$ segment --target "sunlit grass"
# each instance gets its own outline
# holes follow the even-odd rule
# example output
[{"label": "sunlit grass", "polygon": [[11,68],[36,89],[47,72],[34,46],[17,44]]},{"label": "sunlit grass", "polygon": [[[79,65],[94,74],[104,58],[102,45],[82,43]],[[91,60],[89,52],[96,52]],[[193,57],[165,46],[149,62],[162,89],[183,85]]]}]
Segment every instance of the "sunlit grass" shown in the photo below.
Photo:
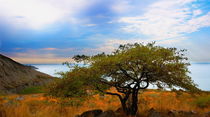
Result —
[{"label": "sunlit grass", "polygon": [[[89,96],[85,100],[81,99],[63,98],[57,98],[48,96],[44,96],[44,94],[31,94],[29,95],[16,95],[0,96],[0,110],[4,112],[7,117],[73,117],[78,114],[80,114],[85,111],[94,109],[111,110],[115,110],[119,108],[120,104],[118,98],[113,96],[107,95],[102,96],[98,94],[99,95]],[[142,92],[139,96],[139,108],[138,113],[146,113],[150,108],[154,108],[161,111],[172,110],[181,110],[188,111],[193,110],[202,113],[209,111],[210,107],[209,103],[206,103],[206,100],[208,100],[210,95],[209,93],[201,94],[190,94],[185,92],[179,93],[165,91],[147,90],[149,91]],[[202,103],[206,104],[205,107],[200,107],[199,104]],[[21,100],[16,99],[21,96],[25,98]]]}]

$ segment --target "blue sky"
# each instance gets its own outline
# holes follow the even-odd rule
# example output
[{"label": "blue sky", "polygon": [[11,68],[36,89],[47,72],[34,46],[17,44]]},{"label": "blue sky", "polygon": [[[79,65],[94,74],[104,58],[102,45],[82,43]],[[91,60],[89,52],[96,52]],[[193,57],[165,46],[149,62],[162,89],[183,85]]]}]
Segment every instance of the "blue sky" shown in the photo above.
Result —
[{"label": "blue sky", "polygon": [[146,42],[156,41],[158,45],[169,47],[175,47],[189,50],[186,54],[191,62],[210,62],[210,54],[208,54],[210,50],[210,0],[43,0],[0,0],[0,53],[10,57],[22,63],[61,63],[65,61],[71,61],[70,57],[76,54],[87,54],[89,55],[101,52],[111,52],[120,44],[139,42],[148,43]]}]

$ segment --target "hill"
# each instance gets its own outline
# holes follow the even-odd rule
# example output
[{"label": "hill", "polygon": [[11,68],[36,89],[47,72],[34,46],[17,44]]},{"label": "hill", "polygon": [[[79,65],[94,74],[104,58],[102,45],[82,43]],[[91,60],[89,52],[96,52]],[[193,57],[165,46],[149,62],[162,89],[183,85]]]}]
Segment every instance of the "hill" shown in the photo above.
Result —
[{"label": "hill", "polygon": [[43,85],[47,83],[53,79],[54,78],[49,75],[45,74],[35,70],[34,68],[30,66],[26,66],[15,61],[10,58],[0,54],[0,92],[3,93],[16,93],[20,91],[25,88],[33,86],[38,86]]}]

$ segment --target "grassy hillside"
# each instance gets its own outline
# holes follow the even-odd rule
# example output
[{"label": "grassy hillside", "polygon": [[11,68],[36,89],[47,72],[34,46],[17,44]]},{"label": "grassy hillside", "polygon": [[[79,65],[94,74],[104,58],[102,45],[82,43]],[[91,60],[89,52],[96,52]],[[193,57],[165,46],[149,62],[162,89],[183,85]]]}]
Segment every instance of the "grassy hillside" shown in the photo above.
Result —
[{"label": "grassy hillside", "polygon": [[[94,109],[111,110],[115,110],[119,108],[120,104],[117,97],[106,95],[103,96],[97,95],[86,97],[86,100],[80,99],[65,98],[65,99],[46,96],[43,94],[29,94],[27,95],[14,95],[0,96],[0,111],[8,117],[73,117],[78,114],[80,114],[85,111]],[[190,94],[186,92],[174,92],[164,91],[152,90],[148,90],[143,92],[139,96],[139,108],[138,112],[141,117],[145,117],[149,109],[154,108],[159,111],[176,110],[191,111],[195,111],[199,113],[204,113],[210,111],[210,93]]]}]

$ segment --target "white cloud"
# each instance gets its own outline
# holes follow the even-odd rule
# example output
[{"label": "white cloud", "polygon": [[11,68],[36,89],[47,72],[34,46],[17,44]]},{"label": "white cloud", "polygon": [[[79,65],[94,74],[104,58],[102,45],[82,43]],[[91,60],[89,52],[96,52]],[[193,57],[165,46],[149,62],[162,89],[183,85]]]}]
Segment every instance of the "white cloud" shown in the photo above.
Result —
[{"label": "white cloud", "polygon": [[202,14],[202,11],[198,9],[199,10],[194,10],[193,13],[194,18],[195,17]]},{"label": "white cloud", "polygon": [[147,8],[145,13],[142,15],[137,16],[133,17],[123,17],[118,20],[120,23],[124,23],[128,25],[123,26],[122,29],[127,32],[135,32],[145,35],[152,37],[150,38],[154,38],[157,40],[169,39],[182,38],[185,34],[194,32],[198,30],[203,27],[207,27],[210,26],[210,12],[202,15],[202,11],[199,9],[193,9],[190,5],[196,0],[161,0],[151,5]]},{"label": "white cloud", "polygon": [[123,44],[132,43],[140,43],[145,42],[145,43],[149,42],[148,40],[136,39],[123,40],[119,38],[107,38],[104,43],[100,44],[95,48],[85,48],[77,52],[79,53],[82,54],[80,53],[85,54],[95,54],[103,52],[110,53],[112,52],[119,47],[119,45]]},{"label": "white cloud", "polygon": [[128,0],[118,0],[114,2],[116,3],[111,6],[113,7],[111,7],[114,12],[119,13],[124,13],[133,8],[134,7],[130,5]]},{"label": "white cloud", "polygon": [[[176,44],[182,41],[188,39],[185,37],[179,37],[181,38],[173,39],[167,39],[158,41],[157,44],[163,45],[166,46],[173,43],[177,43]],[[174,45],[173,44],[173,46],[174,46]]]},{"label": "white cloud", "polygon": [[85,26],[90,27],[96,26],[98,24],[85,24]]},{"label": "white cloud", "polygon": [[73,18],[75,20],[74,15],[84,9],[89,5],[91,4],[93,0],[85,1],[87,0],[43,0],[0,0],[0,16],[1,18],[9,23],[11,23],[15,26],[20,27],[27,27],[35,29],[39,29],[49,24],[55,23],[57,21],[63,20],[72,21]]}]

